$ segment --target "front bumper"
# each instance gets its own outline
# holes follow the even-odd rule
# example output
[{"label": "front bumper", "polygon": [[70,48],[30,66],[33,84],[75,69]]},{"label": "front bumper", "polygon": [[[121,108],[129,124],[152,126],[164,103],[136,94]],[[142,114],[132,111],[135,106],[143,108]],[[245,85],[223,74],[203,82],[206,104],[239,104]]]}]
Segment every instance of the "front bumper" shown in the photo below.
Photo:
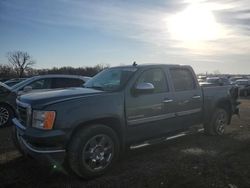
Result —
[{"label": "front bumper", "polygon": [[25,128],[15,117],[12,121],[15,126],[16,131],[15,134],[16,140],[18,143],[21,150],[25,153],[32,156],[33,157],[40,160],[42,162],[48,162],[51,164],[55,165],[62,164],[65,158],[65,145],[64,141],[66,136],[65,132],[58,130],[45,131],[36,129],[31,127]]}]

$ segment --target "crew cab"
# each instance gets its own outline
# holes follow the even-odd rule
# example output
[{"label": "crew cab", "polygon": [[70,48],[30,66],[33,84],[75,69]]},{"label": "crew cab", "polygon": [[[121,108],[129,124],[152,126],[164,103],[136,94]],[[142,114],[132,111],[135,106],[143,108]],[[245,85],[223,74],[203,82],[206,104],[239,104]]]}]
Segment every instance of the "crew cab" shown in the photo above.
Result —
[{"label": "crew cab", "polygon": [[75,174],[83,178],[91,178],[105,173],[114,163],[120,154],[125,151],[127,147],[133,147],[158,140],[168,140],[184,133],[194,132],[204,129],[205,133],[211,135],[223,135],[226,127],[230,122],[232,115],[239,113],[239,102],[237,102],[238,92],[233,90],[230,86],[212,87],[203,88],[199,86],[197,79],[193,70],[190,66],[182,65],[153,64],[115,67],[103,70],[85,84],[85,88],[73,88],[37,93],[22,95],[17,100],[18,118],[12,119],[15,125],[14,138],[17,146],[22,152],[40,160],[44,160],[56,165],[67,164]]}]

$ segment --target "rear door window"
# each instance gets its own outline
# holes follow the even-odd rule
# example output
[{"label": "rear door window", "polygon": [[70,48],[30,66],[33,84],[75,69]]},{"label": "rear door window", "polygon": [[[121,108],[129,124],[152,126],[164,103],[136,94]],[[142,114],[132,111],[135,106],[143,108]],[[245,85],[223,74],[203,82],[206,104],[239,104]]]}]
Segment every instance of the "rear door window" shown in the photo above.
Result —
[{"label": "rear door window", "polygon": [[175,91],[181,91],[192,90],[196,89],[196,85],[195,80],[192,73],[189,69],[181,68],[171,68],[170,70],[170,74],[172,79]]},{"label": "rear door window", "polygon": [[155,89],[154,88],[154,93],[157,93],[168,92],[168,86],[165,74],[161,69],[149,69],[151,70],[147,70],[142,73],[137,82],[137,84],[142,83],[149,83],[153,84]]}]

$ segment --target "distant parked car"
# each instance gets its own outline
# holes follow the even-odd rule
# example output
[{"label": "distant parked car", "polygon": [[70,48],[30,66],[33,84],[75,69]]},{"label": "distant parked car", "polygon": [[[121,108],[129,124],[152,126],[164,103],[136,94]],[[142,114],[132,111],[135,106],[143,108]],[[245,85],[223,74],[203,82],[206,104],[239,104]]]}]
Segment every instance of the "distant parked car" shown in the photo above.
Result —
[{"label": "distant parked car", "polygon": [[4,84],[9,85],[7,86],[11,87],[17,84],[18,83],[19,83],[25,80],[26,79],[28,78],[13,78],[15,79],[11,79],[4,82]]},{"label": "distant parked car", "polygon": [[16,113],[15,109],[17,96],[20,95],[33,91],[39,92],[41,91],[59,88],[80,87],[82,87],[84,83],[90,79],[90,77],[79,76],[73,75],[43,75],[39,76],[35,76],[27,79],[17,84],[12,87],[10,87],[3,83],[1,83],[0,88],[0,127],[10,125],[10,122],[12,118]]},{"label": "distant parked car", "polygon": [[245,96],[245,97],[249,95],[250,93],[250,81],[247,79],[240,79],[236,81],[236,85],[237,85],[239,89],[239,93],[241,96]]},{"label": "distant parked car", "polygon": [[231,84],[236,84],[236,81],[241,79],[245,79],[241,76],[233,76],[235,77],[231,77],[229,80]]},{"label": "distant parked car", "polygon": [[230,83],[228,79],[223,77],[208,77],[206,80],[206,82],[210,83],[216,86],[221,86],[230,85]]}]

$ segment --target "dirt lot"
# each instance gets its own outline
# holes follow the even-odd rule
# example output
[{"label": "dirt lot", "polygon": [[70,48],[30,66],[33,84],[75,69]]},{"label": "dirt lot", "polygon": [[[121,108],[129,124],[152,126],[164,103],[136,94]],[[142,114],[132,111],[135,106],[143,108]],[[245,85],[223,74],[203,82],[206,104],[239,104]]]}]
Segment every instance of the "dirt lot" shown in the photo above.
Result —
[{"label": "dirt lot", "polygon": [[91,181],[84,181],[73,176],[69,176],[57,169],[41,166],[35,160],[23,158],[15,149],[11,142],[10,135],[10,128],[0,129],[0,187],[61,187],[156,187],[186,187],[190,188],[199,187],[225,187],[229,188],[250,187],[250,100],[242,100],[241,111],[241,119],[234,117],[231,125],[228,129],[226,135],[221,137],[212,137],[206,136],[201,133],[180,138],[160,144],[130,151],[126,153],[122,160],[106,175]]}]

